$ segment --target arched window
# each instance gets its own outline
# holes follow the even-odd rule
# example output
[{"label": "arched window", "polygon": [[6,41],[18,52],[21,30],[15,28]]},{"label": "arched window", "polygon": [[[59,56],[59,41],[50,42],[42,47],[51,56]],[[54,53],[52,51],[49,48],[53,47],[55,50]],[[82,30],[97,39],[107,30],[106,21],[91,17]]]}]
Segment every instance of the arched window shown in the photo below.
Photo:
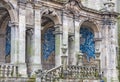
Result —
[{"label": "arched window", "polygon": [[42,27],[41,34],[42,32],[41,36],[41,40],[42,44],[41,43],[41,48],[42,60],[41,58],[42,62],[42,67],[44,70],[54,68],[55,66],[55,37],[54,33],[55,29],[54,26],[54,22],[48,17],[43,16],[42,19],[42,25],[41,23]]}]

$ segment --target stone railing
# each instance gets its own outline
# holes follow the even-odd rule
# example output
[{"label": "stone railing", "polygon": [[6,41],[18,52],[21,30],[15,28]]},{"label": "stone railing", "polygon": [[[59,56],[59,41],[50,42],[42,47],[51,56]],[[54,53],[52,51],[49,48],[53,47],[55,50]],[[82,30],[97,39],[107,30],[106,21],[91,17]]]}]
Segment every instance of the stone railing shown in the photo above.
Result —
[{"label": "stone railing", "polygon": [[96,66],[80,66],[70,65],[69,67],[68,65],[67,72],[65,78],[76,79],[99,79],[99,68],[98,70]]},{"label": "stone railing", "polygon": [[100,79],[99,74],[99,70],[96,66],[92,65],[94,66],[88,66],[90,65],[86,66],[71,65],[67,66],[67,69],[65,70],[63,70],[63,65],[62,65],[58,67],[57,67],[43,73],[40,74],[42,74],[41,77],[41,82],[51,82],[58,81],[59,82],[59,80],[64,79],[76,79],[83,80],[87,79],[98,80]]},{"label": "stone railing", "polygon": [[62,72],[61,72],[63,68],[62,64],[61,66],[56,67],[45,72],[43,76],[42,78],[41,76],[41,80],[42,82],[51,81],[49,82],[59,80],[62,74]]},{"label": "stone railing", "polygon": [[18,66],[13,65],[11,64],[7,64],[1,63],[0,66],[0,78],[7,77],[17,77],[18,75]]}]

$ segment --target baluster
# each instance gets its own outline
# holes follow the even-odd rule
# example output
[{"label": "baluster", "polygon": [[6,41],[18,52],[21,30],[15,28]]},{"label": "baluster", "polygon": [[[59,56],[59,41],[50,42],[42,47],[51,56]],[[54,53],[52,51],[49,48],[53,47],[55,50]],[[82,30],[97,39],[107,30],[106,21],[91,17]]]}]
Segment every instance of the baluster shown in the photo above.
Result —
[{"label": "baluster", "polygon": [[16,77],[18,77],[18,66],[15,66],[16,70],[15,69],[16,73]]},{"label": "baluster", "polygon": [[83,78],[82,71],[82,65],[80,68],[80,78]]},{"label": "baluster", "polygon": [[13,72],[14,68],[14,67],[13,65],[11,71],[11,75],[13,78],[13,74],[14,70]]},{"label": "baluster", "polygon": [[87,65],[86,70],[86,77],[88,80],[89,76],[89,69]]},{"label": "baluster", "polygon": [[78,66],[78,78],[80,78],[80,66]]},{"label": "baluster", "polygon": [[1,65],[1,74],[3,78],[4,76],[4,65]]},{"label": "baluster", "polygon": [[85,78],[85,65],[83,68],[83,78]]},{"label": "baluster", "polygon": [[91,76],[90,75],[90,65],[88,68],[88,78],[89,80]]},{"label": "baluster", "polygon": [[73,78],[77,77],[76,76],[76,67],[74,65],[74,77]]},{"label": "baluster", "polygon": [[93,68],[94,80],[96,76],[95,68],[94,66]]},{"label": "baluster", "polygon": [[91,68],[91,75],[93,80],[94,76],[94,71],[93,73],[94,70],[92,66]]},{"label": "baluster", "polygon": [[12,65],[10,65],[9,77],[12,77],[11,73],[12,71]]},{"label": "baluster", "polygon": [[10,77],[10,66],[8,64],[7,68],[6,72],[8,73],[6,73],[7,77]]},{"label": "baluster", "polygon": [[16,66],[13,66],[13,77],[14,77],[18,76],[16,74]]},{"label": "baluster", "polygon": [[7,66],[3,65],[2,68],[2,73],[4,78],[6,74],[5,69],[6,71],[5,67]]},{"label": "baluster", "polygon": [[86,80],[86,65],[84,68],[84,77]]}]

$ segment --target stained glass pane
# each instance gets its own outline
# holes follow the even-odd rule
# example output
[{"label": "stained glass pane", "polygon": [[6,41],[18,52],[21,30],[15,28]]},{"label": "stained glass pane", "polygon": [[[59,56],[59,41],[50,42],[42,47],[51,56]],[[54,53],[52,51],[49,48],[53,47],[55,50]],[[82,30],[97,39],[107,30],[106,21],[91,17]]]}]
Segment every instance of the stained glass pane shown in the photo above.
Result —
[{"label": "stained glass pane", "polygon": [[94,35],[90,29],[88,28],[84,28],[86,27],[80,29],[80,33],[82,36],[81,37],[81,41],[83,41],[79,43],[81,43],[80,46],[80,50],[83,52],[81,53],[85,53],[87,56],[88,61],[91,57],[95,58],[95,48]]},{"label": "stained glass pane", "polygon": [[6,55],[10,55],[11,49],[11,28],[8,26],[7,25],[6,32],[6,45],[5,49]]},{"label": "stained glass pane", "polygon": [[43,55],[44,59],[48,59],[49,56],[53,53],[54,53],[55,49],[55,35],[53,34],[54,28],[48,28],[46,32],[45,31],[44,36],[43,49],[42,47],[43,51]]}]

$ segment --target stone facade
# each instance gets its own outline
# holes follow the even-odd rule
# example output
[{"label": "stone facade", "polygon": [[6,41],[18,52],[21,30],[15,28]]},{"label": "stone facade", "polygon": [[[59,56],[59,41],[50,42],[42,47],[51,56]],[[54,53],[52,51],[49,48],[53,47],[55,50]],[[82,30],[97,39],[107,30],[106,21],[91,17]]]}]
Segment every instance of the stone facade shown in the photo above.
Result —
[{"label": "stone facade", "polygon": [[[3,63],[10,63],[18,66],[18,74],[23,77],[32,77],[38,69],[47,70],[62,65],[62,58],[61,56],[65,55],[67,59],[66,64],[67,65],[83,65],[83,66],[95,64],[96,65],[100,68],[99,74],[103,77],[101,78],[105,80],[108,82],[119,82],[118,79],[118,73],[116,68],[117,64],[117,51],[118,45],[117,38],[117,20],[118,14],[119,13],[115,12],[117,8],[112,1],[107,0],[109,1],[104,2],[100,0],[96,0],[96,3],[93,2],[93,0],[69,0],[64,2],[53,0],[0,0],[0,62]],[[6,46],[7,40],[6,41],[7,33],[6,35],[7,30],[6,29],[8,25],[11,29],[11,33],[10,31],[11,36],[10,39],[11,41],[10,48]],[[82,53],[82,60],[78,60],[81,59],[76,55],[81,53],[80,52]],[[5,53],[6,49],[6,48],[10,49],[10,54]],[[92,3],[94,3],[95,6],[92,6]],[[96,10],[91,8],[97,8]],[[63,48],[65,48],[65,54]],[[80,45],[84,44],[82,47]],[[104,5],[102,4],[105,3]]]}]

